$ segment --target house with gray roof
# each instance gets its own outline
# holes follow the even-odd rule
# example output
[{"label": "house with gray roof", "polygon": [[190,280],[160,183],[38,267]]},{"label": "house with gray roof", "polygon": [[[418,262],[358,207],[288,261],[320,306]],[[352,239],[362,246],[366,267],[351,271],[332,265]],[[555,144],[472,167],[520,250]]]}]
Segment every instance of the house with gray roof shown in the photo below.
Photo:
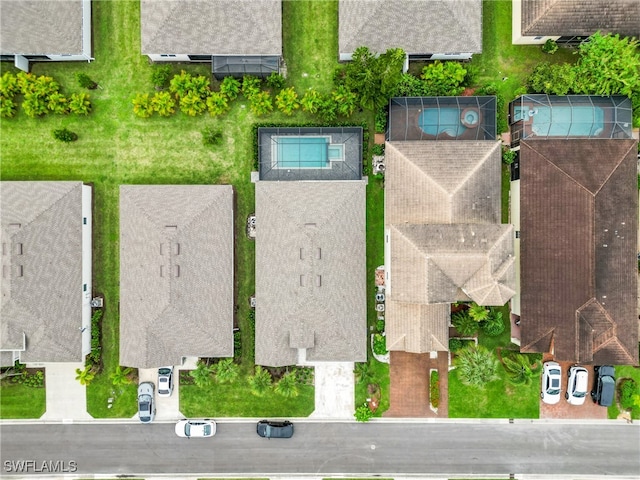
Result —
[{"label": "house with gray roof", "polygon": [[92,241],[92,188],[80,182],[50,181],[0,181],[1,257],[2,276],[0,280],[2,296],[0,307],[0,365],[12,366],[16,360],[27,364],[44,364],[52,362],[82,362],[91,349]]},{"label": "house with gray roof", "polygon": [[92,53],[91,0],[32,0],[4,1],[0,1],[0,61],[13,61],[16,67],[28,72],[32,61],[93,61]]},{"label": "house with gray roof", "polygon": [[544,44],[548,39],[567,44],[579,44],[591,35],[599,31],[604,34],[609,33],[632,37],[640,38],[640,2],[632,0],[513,0],[512,40],[514,44]]},{"label": "house with gray roof", "polygon": [[362,177],[362,131],[361,127],[285,128],[259,128],[259,172],[254,173],[256,217],[256,311],[255,360],[258,365],[283,366],[328,361],[362,362],[367,359],[366,236],[366,178]]},{"label": "house with gray roof", "polygon": [[373,52],[382,53],[391,48],[402,48],[408,56],[408,60],[463,59],[470,59],[474,53],[482,53],[482,0],[433,0],[426,2],[419,0],[339,0],[339,57],[341,61],[351,60],[353,52],[359,47],[366,46]]},{"label": "house with gray roof", "polygon": [[515,273],[512,225],[500,225],[501,217],[501,147],[499,141],[491,140],[421,141],[388,141],[385,150],[385,242],[386,332],[388,349],[416,353],[448,350],[450,304],[459,301],[473,301],[484,306],[503,306],[515,294]]},{"label": "house with gray roof", "polygon": [[214,76],[220,78],[227,76],[241,77],[247,74],[262,77],[279,72],[282,55],[282,0],[262,0],[256,1],[234,0],[141,0],[141,35],[142,53],[155,62],[198,62],[211,63]]},{"label": "house with gray roof", "polygon": [[180,365],[185,357],[233,357],[234,295],[234,201],[233,186],[226,185],[121,185],[120,190],[120,364],[140,368],[154,368],[166,365]]}]

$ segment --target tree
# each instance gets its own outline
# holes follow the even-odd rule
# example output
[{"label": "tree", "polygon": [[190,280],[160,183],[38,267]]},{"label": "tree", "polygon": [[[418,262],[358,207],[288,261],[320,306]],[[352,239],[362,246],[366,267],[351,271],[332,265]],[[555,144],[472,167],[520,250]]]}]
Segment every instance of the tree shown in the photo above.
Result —
[{"label": "tree", "polygon": [[489,316],[489,311],[486,307],[478,305],[474,302],[468,310],[469,316],[477,322],[481,322],[486,320]]},{"label": "tree", "polygon": [[454,363],[460,379],[463,384],[484,387],[485,384],[498,379],[497,371],[498,361],[493,353],[483,346],[479,346],[474,344],[459,351],[454,359]]},{"label": "tree", "polygon": [[233,358],[226,358],[213,365],[212,369],[216,376],[217,381],[221,383],[232,383],[236,380],[239,375],[239,366],[233,362]]},{"label": "tree", "polygon": [[81,385],[87,386],[92,382],[95,377],[94,373],[93,373],[88,365],[82,370],[78,368],[76,370],[76,380],[80,382]]},{"label": "tree", "polygon": [[576,71],[574,65],[570,64],[550,64],[545,62],[536,66],[527,81],[530,91],[534,93],[544,93],[556,95],[565,95],[569,93],[574,93],[576,86]]},{"label": "tree", "polygon": [[311,89],[306,91],[300,102],[303,111],[313,114],[317,114],[322,106],[323,99],[321,94],[317,90]]},{"label": "tree", "polygon": [[370,409],[366,402],[364,404],[358,407],[355,412],[354,416],[357,422],[367,422],[373,417],[373,413]]},{"label": "tree", "polygon": [[259,365],[255,367],[255,373],[247,379],[248,381],[251,393],[256,396],[261,397],[268,391],[272,384],[272,380],[271,373]]},{"label": "tree", "polygon": [[281,111],[286,115],[292,115],[294,110],[298,109],[300,106],[297,93],[295,91],[294,87],[288,87],[290,88],[283,89],[276,95],[275,99],[277,108]]},{"label": "tree", "polygon": [[463,83],[467,74],[467,70],[460,63],[451,61],[441,62],[437,60],[423,68],[421,76],[423,82],[423,94],[430,96],[453,96],[460,95],[464,90]]},{"label": "tree", "polygon": [[235,100],[240,92],[241,88],[241,84],[240,81],[232,77],[228,76],[223,79],[220,85],[220,92],[224,95],[231,101]]},{"label": "tree", "polygon": [[175,113],[175,101],[170,92],[162,91],[155,93],[151,100],[151,106],[155,112],[157,112],[161,116],[169,116]]},{"label": "tree", "polygon": [[452,323],[454,327],[462,336],[469,337],[474,336],[477,332],[479,328],[478,322],[469,315],[468,310],[458,312],[452,315]]},{"label": "tree", "polygon": [[197,364],[196,369],[190,371],[189,374],[193,379],[196,386],[201,387],[205,387],[211,385],[212,381],[212,368],[203,361],[199,360]]},{"label": "tree", "polygon": [[502,360],[503,366],[511,383],[515,385],[529,385],[538,372],[540,366],[540,362],[535,357],[531,355],[514,352],[512,355],[503,355]]},{"label": "tree", "polygon": [[355,364],[354,369],[354,373],[355,379],[358,384],[362,384],[369,383],[373,376],[371,370],[369,362],[359,362]]},{"label": "tree", "polygon": [[119,365],[118,365],[115,370],[110,376],[113,386],[118,386],[131,384],[132,380],[129,377],[133,371],[133,369],[129,367],[123,368]]},{"label": "tree", "polygon": [[275,392],[280,395],[286,398],[290,398],[297,397],[299,394],[295,372],[286,372],[280,379],[277,383],[275,387]]}]

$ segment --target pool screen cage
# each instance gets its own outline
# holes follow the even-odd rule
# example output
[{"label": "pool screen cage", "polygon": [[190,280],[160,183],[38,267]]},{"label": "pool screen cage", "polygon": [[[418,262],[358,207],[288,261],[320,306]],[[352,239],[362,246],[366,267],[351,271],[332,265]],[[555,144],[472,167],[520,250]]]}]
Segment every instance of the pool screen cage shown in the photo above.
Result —
[{"label": "pool screen cage", "polygon": [[257,154],[260,180],[273,181],[333,180],[360,180],[362,176],[362,145],[363,131],[362,127],[258,127]]},{"label": "pool screen cage", "polygon": [[280,57],[276,56],[213,56],[212,61],[212,73],[216,79],[220,80],[227,76],[232,76],[237,78],[241,78],[246,75],[250,75],[262,78],[266,78],[272,73],[279,73]]},{"label": "pool screen cage", "polygon": [[516,147],[522,139],[537,137],[558,139],[567,138],[596,138],[601,139],[632,138],[632,103],[626,96],[600,96],[578,95],[558,96],[542,94],[529,94],[520,96],[509,104],[509,120],[511,135],[511,146]]},{"label": "pool screen cage", "polygon": [[430,140],[496,140],[496,96],[459,96],[457,97],[395,97],[390,99],[389,114],[386,137],[387,141]]}]

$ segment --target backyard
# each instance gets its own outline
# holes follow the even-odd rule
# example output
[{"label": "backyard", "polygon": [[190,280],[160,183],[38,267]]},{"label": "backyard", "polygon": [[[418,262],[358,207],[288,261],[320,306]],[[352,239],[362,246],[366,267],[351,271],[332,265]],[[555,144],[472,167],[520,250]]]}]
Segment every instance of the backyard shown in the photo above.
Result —
[{"label": "backyard", "polygon": [[[233,184],[236,197],[236,271],[237,319],[242,338],[241,379],[234,384],[198,388],[188,385],[181,393],[182,412],[191,415],[308,415],[313,409],[313,387],[303,385],[299,396],[292,399],[247,397],[244,379],[253,368],[253,328],[249,319],[249,298],[254,292],[254,243],[245,236],[245,220],[254,210],[254,187],[249,178],[253,166],[252,125],[256,123],[298,124],[319,121],[300,109],[288,117],[277,110],[265,117],[254,116],[243,96],[232,102],[228,114],[214,118],[207,115],[192,117],[179,113],[169,117],[139,118],[133,114],[132,100],[137,93],[154,93],[150,77],[154,67],[140,53],[140,2],[93,2],[94,63],[34,63],[33,74],[53,76],[67,93],[80,91],[74,74],[84,72],[100,85],[90,93],[93,110],[89,116],[63,116],[51,114],[33,119],[20,112],[12,119],[2,119],[0,141],[2,180],[80,180],[93,185],[94,199],[93,276],[94,294],[104,295],[105,302],[102,329],[102,371],[87,388],[87,410],[95,417],[132,417],[135,412],[135,384],[114,389],[110,376],[119,364],[119,227],[119,184]],[[307,2],[285,1],[283,7],[284,54],[288,71],[287,86],[294,86],[300,95],[311,87],[325,94],[331,90],[337,61],[337,0]],[[511,46],[511,1],[485,1],[483,15],[484,54],[475,56],[469,65],[475,70],[477,87],[492,83],[507,102],[512,99],[533,67],[541,61],[573,61],[573,53],[562,49],[552,56],[543,53],[538,46]],[[450,415],[457,417],[537,417],[538,385],[514,388],[502,378],[483,390],[461,385],[452,374],[449,383]],[[371,176],[367,188],[367,279],[371,288],[368,298],[369,327],[375,326],[374,269],[383,263],[383,180]],[[36,416],[44,402],[44,388],[37,389],[38,407],[25,408],[25,404],[35,405],[30,387],[2,386],[1,418]],[[388,408],[388,367],[371,358],[371,382],[381,385],[382,397],[376,416]],[[203,146],[201,132],[209,125],[224,133],[221,146]],[[172,66],[172,73],[187,72],[210,76],[209,65],[181,64]],[[78,134],[78,141],[70,143],[57,142],[52,136],[52,129],[67,128]],[[374,115],[366,109],[348,118],[355,125],[367,124],[373,137]],[[508,216],[508,169],[503,170],[503,222]],[[508,336],[496,339],[479,339],[492,348],[509,345]],[[366,398],[366,385],[357,385],[356,406]],[[107,399],[114,396],[113,407],[109,409]],[[2,63],[2,72],[13,67]],[[212,89],[219,87],[213,79]]]}]

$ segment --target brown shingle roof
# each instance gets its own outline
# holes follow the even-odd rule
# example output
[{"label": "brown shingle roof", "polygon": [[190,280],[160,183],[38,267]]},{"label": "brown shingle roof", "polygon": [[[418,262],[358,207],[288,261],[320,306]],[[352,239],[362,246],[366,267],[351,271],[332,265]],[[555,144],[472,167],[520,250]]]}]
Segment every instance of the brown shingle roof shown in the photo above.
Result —
[{"label": "brown shingle roof", "polygon": [[373,52],[383,53],[390,48],[402,48],[407,54],[448,53],[478,53],[482,51],[482,2],[478,0],[431,0],[427,3],[423,0],[339,0],[339,53],[352,54],[357,47],[366,46]]},{"label": "brown shingle roof", "polygon": [[0,187],[2,258],[2,275],[0,279],[2,295],[2,314],[0,348],[10,350],[23,348],[26,335],[26,350],[20,354],[22,362],[82,362],[82,337],[78,330],[82,327],[83,255],[83,239],[82,182],[1,182]]},{"label": "brown shingle roof", "polygon": [[91,25],[83,25],[83,1],[79,0],[1,0],[0,5],[0,54],[11,55],[15,54],[30,55],[67,55],[83,53],[83,28],[91,28]]},{"label": "brown shingle roof", "polygon": [[281,0],[141,0],[141,38],[143,54],[237,55],[282,55],[282,4]]},{"label": "brown shingle roof", "polygon": [[133,185],[121,185],[120,190],[120,364],[144,369],[179,364],[184,356],[209,357],[228,357],[233,355],[233,241],[233,188],[227,185],[161,185],[157,186]]},{"label": "brown shingle roof", "polygon": [[521,213],[521,312],[522,350],[526,352],[549,351],[552,340],[557,360],[585,363],[638,364],[637,267],[636,261],[638,214],[638,196],[636,180],[636,142],[632,140],[547,140],[523,140],[520,151]]},{"label": "brown shingle roof", "polygon": [[256,364],[275,366],[293,365],[298,362],[298,349],[306,348],[306,359],[312,361],[366,361],[366,316],[365,197],[366,181],[313,181],[293,182],[259,181],[256,185]]},{"label": "brown shingle roof", "polygon": [[618,33],[624,36],[640,37],[640,3],[636,0],[522,0],[521,16],[522,34],[528,36],[588,36],[598,31],[605,33]]}]

